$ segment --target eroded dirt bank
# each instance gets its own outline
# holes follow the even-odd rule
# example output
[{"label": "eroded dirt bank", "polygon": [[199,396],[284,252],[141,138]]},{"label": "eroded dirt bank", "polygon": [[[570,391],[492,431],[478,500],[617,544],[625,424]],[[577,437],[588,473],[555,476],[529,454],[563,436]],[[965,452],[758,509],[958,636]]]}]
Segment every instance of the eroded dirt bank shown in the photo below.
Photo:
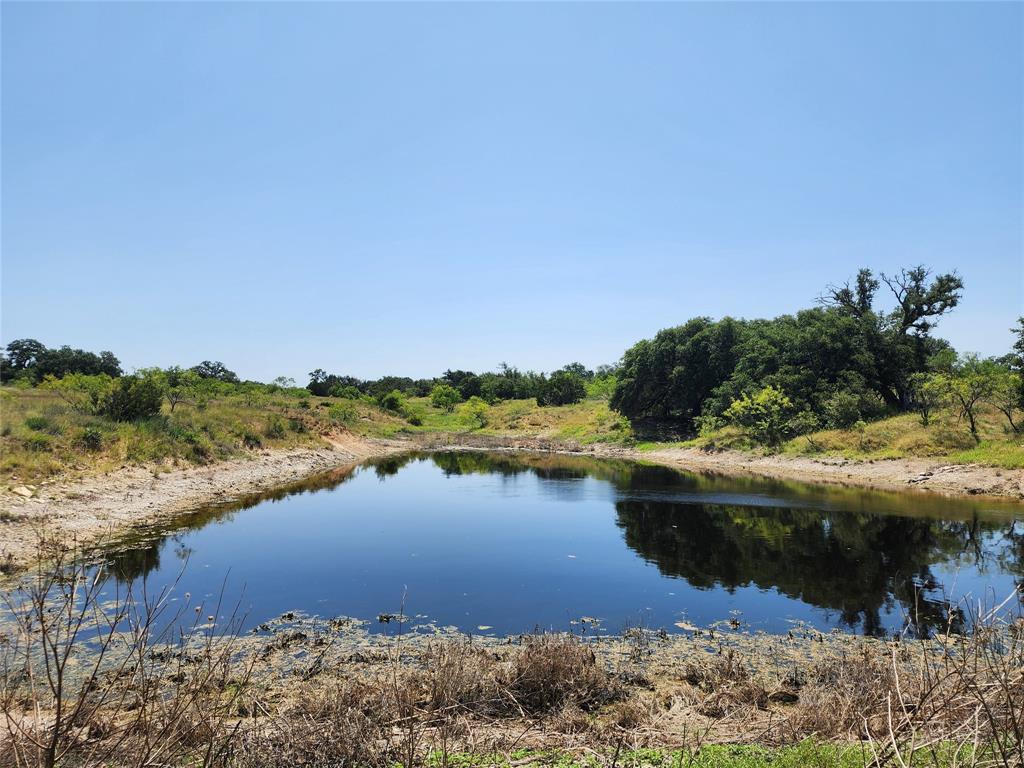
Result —
[{"label": "eroded dirt bank", "polygon": [[372,441],[350,435],[332,436],[324,447],[263,452],[209,466],[162,472],[132,467],[88,478],[54,482],[35,489],[31,498],[21,497],[8,488],[0,492],[0,569],[12,571],[33,561],[41,534],[57,535],[61,540],[88,544],[141,527],[167,521],[185,511],[201,506],[271,489],[321,472],[374,457],[418,449],[487,449],[552,451],[645,461],[694,471],[746,475],[889,490],[929,491],[947,495],[981,495],[1024,501],[1024,471],[971,465],[952,465],[928,459],[901,459],[874,461],[753,455],[737,452],[706,452],[695,449],[671,448],[649,451],[597,444],[588,446],[542,438],[513,438],[447,434],[422,436],[410,440]]},{"label": "eroded dirt bank", "polygon": [[631,457],[686,469],[709,470],[728,474],[747,473],[769,477],[819,483],[829,483],[888,490],[923,490],[948,495],[984,495],[1024,500],[1024,471],[974,465],[960,465],[925,459],[897,459],[856,461],[833,457],[820,458],[750,455],[738,452],[706,452],[696,449],[669,448],[650,452],[628,452]]},{"label": "eroded dirt bank", "polygon": [[0,568],[11,572],[34,561],[41,536],[55,536],[62,541],[86,545],[141,527],[160,523],[196,507],[267,490],[331,469],[386,454],[409,449],[406,443],[368,441],[352,436],[331,436],[324,447],[258,452],[249,457],[221,462],[212,465],[161,472],[142,467],[126,467],[110,473],[79,479],[53,482],[34,489],[32,497],[26,498],[6,488],[0,498]]}]

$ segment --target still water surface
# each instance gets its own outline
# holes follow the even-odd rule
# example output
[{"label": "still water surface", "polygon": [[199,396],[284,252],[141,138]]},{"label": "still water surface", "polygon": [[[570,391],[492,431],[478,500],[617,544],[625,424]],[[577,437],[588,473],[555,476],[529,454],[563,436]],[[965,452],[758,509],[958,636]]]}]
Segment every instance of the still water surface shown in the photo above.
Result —
[{"label": "still water surface", "polygon": [[615,633],[635,624],[670,630],[735,618],[755,629],[784,633],[796,621],[861,633],[928,632],[952,618],[966,621],[962,600],[1002,601],[1024,580],[1024,516],[1017,505],[906,494],[885,494],[770,481],[706,476],[628,462],[555,455],[464,452],[440,452],[391,458],[328,474],[271,495],[194,512],[175,530],[158,530],[106,557],[121,580],[146,576],[151,591],[180,577],[176,592],[213,597],[225,586],[228,603],[239,599],[249,627],[289,611],[369,619],[373,628],[395,631],[375,621],[378,614],[399,612],[428,622],[474,632],[513,633],[539,628],[580,629],[582,617],[601,619],[598,631]]}]

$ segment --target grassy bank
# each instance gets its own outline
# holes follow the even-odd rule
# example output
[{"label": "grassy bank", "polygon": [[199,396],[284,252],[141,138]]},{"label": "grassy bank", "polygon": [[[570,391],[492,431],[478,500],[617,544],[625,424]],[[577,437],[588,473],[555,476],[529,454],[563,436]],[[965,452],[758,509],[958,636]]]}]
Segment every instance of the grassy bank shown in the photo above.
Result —
[{"label": "grassy bank", "polygon": [[608,409],[607,402],[593,400],[567,406],[539,408],[533,400],[511,400],[488,406],[484,415],[470,418],[462,405],[451,412],[431,406],[428,398],[410,398],[401,413],[387,412],[368,400],[309,396],[298,389],[268,394],[244,392],[221,394],[201,403],[179,402],[173,410],[165,403],[160,415],[143,421],[121,423],[74,409],[55,392],[44,389],[4,387],[0,393],[0,482],[31,484],[59,475],[64,477],[110,471],[123,466],[153,466],[156,470],[206,464],[262,450],[325,445],[325,440],[342,431],[369,438],[390,438],[433,433],[539,437],[585,444],[602,441],[624,442],[632,438],[628,422]]},{"label": "grassy bank", "polygon": [[[964,422],[948,409],[934,413],[926,427],[916,414],[903,414],[845,429],[822,430],[787,440],[778,448],[782,456],[839,457],[854,460],[874,460],[908,458],[929,458],[952,464],[974,463],[1010,469],[1024,468],[1024,435],[1015,433],[1010,429],[1004,416],[993,408],[981,408],[978,417],[979,442],[973,438]],[[765,452],[764,448],[755,444],[741,431],[734,427],[727,427],[674,445],[709,450],[733,450]],[[641,442],[638,446],[642,451],[666,447],[665,443]]]},{"label": "grassy bank", "polygon": [[40,482],[56,475],[69,476],[107,472],[123,466],[153,466],[157,471],[182,466],[207,464],[269,448],[287,448],[325,445],[324,438],[335,432],[351,428],[367,434],[385,434],[399,428],[404,421],[364,402],[311,397],[285,392],[261,396],[243,392],[220,395],[201,404],[180,402],[173,410],[165,403],[159,416],[135,422],[119,422],[76,410],[52,391],[39,388],[21,389],[7,387],[0,390],[0,479],[25,483]]},{"label": "grassy bank", "polygon": [[[106,472],[125,466],[151,466],[157,472],[177,467],[207,464],[268,449],[321,446],[340,432],[381,439],[437,434],[549,440],[587,446],[606,444],[646,450],[677,446],[714,450],[726,449],[766,453],[739,430],[730,427],[683,442],[664,442],[664,435],[653,440],[609,408],[606,400],[588,400],[572,405],[539,407],[534,400],[507,400],[476,409],[462,403],[450,411],[432,406],[428,398],[408,398],[398,412],[385,411],[369,400],[311,396],[296,388],[275,392],[233,391],[198,402],[181,402],[172,410],[166,402],[159,417],[122,423],[76,410],[52,390],[0,388],[0,481],[9,486],[35,484],[56,476],[69,477]],[[1024,437],[1010,431],[1000,412],[984,408],[978,416],[980,443],[976,443],[966,427],[951,411],[938,411],[925,427],[915,415],[905,414],[843,430],[822,431],[788,440],[778,450],[782,456],[841,457],[849,459],[927,458],[948,463],[975,463],[1004,468],[1024,468]]]}]

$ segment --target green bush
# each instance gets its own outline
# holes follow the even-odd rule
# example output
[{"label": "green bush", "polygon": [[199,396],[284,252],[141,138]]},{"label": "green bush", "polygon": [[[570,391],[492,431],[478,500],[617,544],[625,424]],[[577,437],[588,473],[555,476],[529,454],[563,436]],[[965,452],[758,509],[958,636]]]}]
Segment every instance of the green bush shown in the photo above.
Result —
[{"label": "green bush", "polygon": [[124,422],[136,421],[154,416],[160,413],[164,395],[162,388],[155,379],[130,376],[115,380],[111,390],[104,400],[100,410],[102,414],[115,421]]},{"label": "green bush", "polygon": [[419,407],[409,406],[407,405],[403,410],[403,416],[411,426],[422,426],[424,419],[424,413]]},{"label": "green bush", "polygon": [[289,420],[289,429],[296,434],[304,434],[308,431],[305,422],[301,419],[293,419],[295,418]]},{"label": "green bush", "polygon": [[430,396],[432,406],[443,410],[448,413],[454,411],[456,405],[463,399],[459,390],[449,384],[439,383],[432,388]]},{"label": "green bush", "polygon": [[94,427],[87,427],[82,429],[77,438],[77,442],[87,450],[92,451],[98,451],[102,448],[103,438],[101,431]]},{"label": "green bush", "polygon": [[25,426],[32,431],[41,432],[46,431],[50,426],[49,420],[43,416],[32,416],[25,419]]},{"label": "green bush", "polygon": [[357,400],[361,398],[362,394],[359,389],[351,385],[344,386],[336,386],[330,389],[329,393],[332,397],[336,397],[346,399]]},{"label": "green bush", "polygon": [[393,413],[400,413],[404,410],[405,400],[404,394],[397,390],[392,390],[378,396],[377,401],[379,406],[383,409]]},{"label": "green bush", "polygon": [[727,420],[743,429],[746,434],[758,443],[774,447],[780,444],[786,435],[791,432],[790,420],[794,409],[792,402],[781,390],[769,386],[753,394],[745,394],[731,404],[724,415]]},{"label": "green bush", "polygon": [[256,449],[262,447],[262,441],[259,435],[249,430],[245,430],[241,436],[244,447],[251,449]]},{"label": "green bush", "polygon": [[47,452],[52,449],[51,440],[47,435],[40,433],[34,433],[24,440],[24,444],[27,449],[36,452]]},{"label": "green bush", "polygon": [[330,407],[328,414],[331,420],[337,423],[348,425],[353,424],[358,418],[358,410],[352,403],[339,403]]},{"label": "green bush", "polygon": [[462,407],[460,415],[463,421],[472,428],[482,428],[487,425],[490,407],[483,399],[477,396],[472,396]]},{"label": "green bush", "polygon": [[283,422],[280,418],[274,417],[268,424],[264,432],[265,436],[271,439],[280,439],[285,437],[286,433],[285,427]]}]

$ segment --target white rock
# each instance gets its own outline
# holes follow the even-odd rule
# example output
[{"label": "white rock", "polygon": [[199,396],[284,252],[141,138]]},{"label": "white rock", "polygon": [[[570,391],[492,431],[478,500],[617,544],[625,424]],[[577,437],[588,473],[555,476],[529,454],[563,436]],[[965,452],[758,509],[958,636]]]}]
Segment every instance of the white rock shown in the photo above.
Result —
[{"label": "white rock", "polygon": [[33,495],[33,491],[29,488],[25,486],[19,486],[12,489],[14,493],[26,498],[31,498]]}]

